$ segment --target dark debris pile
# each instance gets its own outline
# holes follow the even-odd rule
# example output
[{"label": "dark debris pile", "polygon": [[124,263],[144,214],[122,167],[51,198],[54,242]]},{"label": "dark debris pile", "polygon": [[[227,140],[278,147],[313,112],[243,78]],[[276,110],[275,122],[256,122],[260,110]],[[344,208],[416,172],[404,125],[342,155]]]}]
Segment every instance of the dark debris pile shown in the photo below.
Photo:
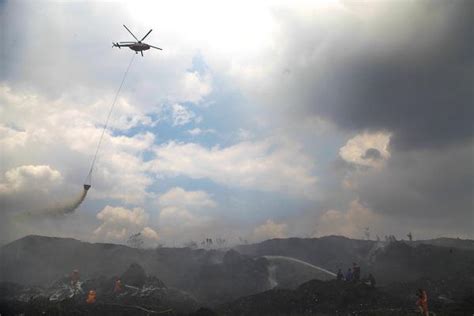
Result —
[{"label": "dark debris pile", "polygon": [[[7,282],[0,283],[0,315],[6,315],[126,315],[186,315],[198,309],[199,305],[193,297],[182,291],[168,287],[158,278],[146,275],[142,267],[137,264],[132,264],[122,276],[109,278],[103,277],[81,281],[72,284],[67,276],[58,280],[48,287],[26,287]],[[86,303],[90,290],[96,291],[96,299],[94,303]],[[122,282],[121,291],[115,291],[114,285],[119,278]]]}]

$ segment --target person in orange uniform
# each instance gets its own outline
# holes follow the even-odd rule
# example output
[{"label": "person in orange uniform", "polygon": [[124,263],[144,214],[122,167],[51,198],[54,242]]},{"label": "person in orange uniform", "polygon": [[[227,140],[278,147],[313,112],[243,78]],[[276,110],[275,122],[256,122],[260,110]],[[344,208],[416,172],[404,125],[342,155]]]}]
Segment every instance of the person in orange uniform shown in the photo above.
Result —
[{"label": "person in orange uniform", "polygon": [[95,303],[96,301],[96,291],[94,290],[90,290],[88,294],[88,296],[86,302],[86,303],[91,304]]},{"label": "person in orange uniform", "polygon": [[429,316],[428,305],[428,300],[426,291],[422,289],[418,289],[418,293],[417,294],[418,298],[417,303],[416,303],[418,307],[421,314],[421,315],[425,316]]}]

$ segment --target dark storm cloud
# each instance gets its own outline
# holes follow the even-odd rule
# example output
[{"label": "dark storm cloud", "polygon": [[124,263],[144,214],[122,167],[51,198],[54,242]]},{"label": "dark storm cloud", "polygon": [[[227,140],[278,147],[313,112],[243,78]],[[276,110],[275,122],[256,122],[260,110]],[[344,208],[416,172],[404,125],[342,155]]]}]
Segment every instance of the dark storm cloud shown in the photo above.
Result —
[{"label": "dark storm cloud", "polygon": [[386,214],[392,217],[423,219],[427,223],[437,218],[457,223],[459,230],[463,229],[472,234],[474,200],[473,195],[474,182],[473,153],[473,144],[461,145],[446,151],[439,151],[429,150],[394,153],[384,169],[359,177],[357,189],[360,199],[376,212]]},{"label": "dark storm cloud", "polygon": [[[378,168],[357,165],[337,158],[331,169],[334,183],[344,184],[345,188],[334,186],[334,195],[326,195],[328,204],[336,205],[349,190],[359,202],[389,221],[392,229],[399,232],[415,226],[431,237],[440,234],[473,236],[474,149],[473,145],[474,99],[474,43],[471,38],[474,33],[474,1],[383,1],[357,2],[347,1],[343,10],[336,9],[327,11],[316,10],[309,15],[311,19],[300,19],[298,15],[284,11],[276,12],[283,34],[278,42],[284,44],[274,59],[281,69],[290,69],[279,76],[271,77],[273,91],[262,91],[261,96],[269,95],[285,109],[289,120],[299,120],[303,117],[318,116],[333,122],[343,132],[348,133],[347,140],[357,134],[376,132],[391,133],[389,155]],[[376,160],[380,153],[369,148],[360,158]]]},{"label": "dark storm cloud", "polygon": [[326,24],[318,21],[318,17],[304,25],[299,21],[285,16],[283,24],[286,29],[286,39],[289,45],[285,52],[288,59],[284,62],[289,65],[298,65],[298,60],[303,66],[293,66],[291,73],[281,89],[289,91],[290,97],[284,101],[292,105],[292,111],[298,108],[306,115],[311,114],[328,118],[347,131],[382,130],[392,132],[391,145],[395,148],[403,149],[436,147],[452,143],[461,143],[472,138],[474,113],[473,101],[474,67],[474,1],[397,1],[380,4],[370,2],[379,18],[364,19],[359,15],[346,15],[336,22],[331,21]]}]

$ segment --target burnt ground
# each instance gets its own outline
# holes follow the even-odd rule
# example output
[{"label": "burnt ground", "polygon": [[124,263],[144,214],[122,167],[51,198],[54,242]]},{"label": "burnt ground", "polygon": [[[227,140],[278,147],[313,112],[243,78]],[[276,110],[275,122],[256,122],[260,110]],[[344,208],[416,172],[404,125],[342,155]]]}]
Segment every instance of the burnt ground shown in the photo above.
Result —
[{"label": "burnt ground", "polygon": [[[118,245],[85,243],[66,239],[30,236],[0,248],[0,315],[9,315],[228,315],[415,315],[416,289],[423,288],[428,292],[430,309],[438,315],[474,315],[474,309],[474,252],[466,241],[460,240],[462,247],[456,248],[457,239],[442,240],[444,246],[421,243],[395,242],[389,243],[355,240],[335,236],[316,239],[279,239],[266,241],[259,244],[241,246],[228,251],[181,248],[135,249]],[[289,256],[335,271],[339,267],[345,269],[356,261],[362,267],[362,278],[371,272],[377,280],[377,288],[372,288],[362,283],[313,280],[318,277],[314,272],[288,262],[279,263],[275,271],[271,272],[277,263],[265,260],[264,255]],[[81,273],[80,289],[70,287],[68,273],[77,268]],[[114,283],[118,276],[126,286],[120,294],[113,293]],[[92,289],[97,292],[97,301],[93,304],[86,304],[87,292]],[[277,283],[277,288],[269,289]]]},{"label": "burnt ground", "polygon": [[[6,315],[141,315],[157,314],[178,315],[186,315],[198,309],[199,305],[193,297],[187,293],[173,288],[169,288],[160,280],[155,277],[146,275],[142,267],[137,264],[132,264],[121,276],[113,277],[101,277],[78,282],[72,286],[69,278],[65,277],[56,281],[49,287],[26,287],[14,283],[4,282],[0,284],[0,315]],[[96,291],[96,300],[93,304],[86,302],[90,290]],[[122,288],[119,292],[114,291],[115,282],[119,277],[122,282]]]},{"label": "burnt ground", "polygon": [[[79,293],[72,295],[73,289],[63,280],[56,282],[54,286],[48,289],[36,288],[27,288],[11,283],[1,283],[0,315],[159,315],[199,315],[203,316],[220,315],[380,315],[415,315],[416,287],[420,284],[424,285],[428,292],[430,309],[438,315],[471,315],[474,311],[474,298],[472,287],[459,288],[449,294],[455,299],[449,299],[440,293],[446,291],[442,287],[451,287],[454,283],[447,282],[439,288],[440,281],[428,280],[420,280],[414,283],[395,283],[386,287],[374,288],[362,282],[326,281],[312,280],[301,285],[294,290],[290,289],[277,288],[252,295],[241,297],[236,300],[216,306],[211,309],[201,306],[192,296],[174,289],[169,289],[160,281],[155,278],[146,277],[143,282],[130,287],[126,286],[123,292],[118,295],[111,290],[111,280],[105,278],[84,282]],[[86,294],[91,287],[97,290],[97,302],[93,304],[86,304]]]},{"label": "burnt ground", "polygon": [[[254,295],[241,298],[233,302],[221,305],[217,309],[220,315],[417,315],[415,308],[416,298],[412,283],[385,288],[373,288],[366,284],[340,281],[325,281],[313,280],[300,285],[296,290],[282,289],[275,289]],[[430,299],[431,310],[436,311],[436,315],[471,315],[474,311],[474,296],[468,292],[464,292],[463,296],[459,297],[459,301],[444,301],[436,297]]]}]

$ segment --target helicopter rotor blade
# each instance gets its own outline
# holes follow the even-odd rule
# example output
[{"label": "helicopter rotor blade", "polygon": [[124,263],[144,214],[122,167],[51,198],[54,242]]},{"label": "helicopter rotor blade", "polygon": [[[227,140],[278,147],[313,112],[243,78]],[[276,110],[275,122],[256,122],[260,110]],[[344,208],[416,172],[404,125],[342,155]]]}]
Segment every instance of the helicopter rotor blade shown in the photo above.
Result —
[{"label": "helicopter rotor blade", "polygon": [[150,31],[140,40],[143,41],[152,31],[152,29],[150,29]]},{"label": "helicopter rotor blade", "polygon": [[139,41],[133,33],[124,25],[123,25],[130,34],[135,38],[138,43]]},{"label": "helicopter rotor blade", "polygon": [[149,45],[151,47],[159,50],[163,50],[163,49],[155,46]]}]

